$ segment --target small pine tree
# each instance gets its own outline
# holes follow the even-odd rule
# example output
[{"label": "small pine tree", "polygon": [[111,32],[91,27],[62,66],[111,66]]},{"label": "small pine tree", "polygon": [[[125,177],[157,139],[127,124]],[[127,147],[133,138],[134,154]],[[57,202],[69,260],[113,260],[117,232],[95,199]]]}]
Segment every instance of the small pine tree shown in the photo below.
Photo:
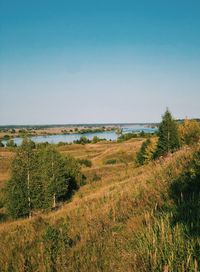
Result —
[{"label": "small pine tree", "polygon": [[153,156],[155,151],[156,145],[155,139],[151,139],[149,138],[145,141],[144,141],[139,151],[136,155],[136,163],[140,165],[143,165],[147,163],[152,160]]},{"label": "small pine tree", "polygon": [[146,149],[150,143],[150,139],[146,139],[148,140],[144,141],[139,151],[136,155],[136,163],[140,165],[143,165],[145,161],[145,155],[144,157]]},{"label": "small pine tree", "polygon": [[158,133],[158,137],[159,137],[156,151],[154,155],[155,159],[156,158],[160,156],[168,154],[167,153],[175,151],[180,148],[180,140],[178,132],[177,124],[176,123],[173,119],[171,114],[168,109],[167,109],[163,117],[162,116],[162,121],[160,124]]},{"label": "small pine tree", "polygon": [[144,157],[144,162],[147,163],[151,161],[153,159],[154,153],[156,149],[156,140],[154,137],[153,139],[149,139],[149,141],[150,141],[145,150]]}]

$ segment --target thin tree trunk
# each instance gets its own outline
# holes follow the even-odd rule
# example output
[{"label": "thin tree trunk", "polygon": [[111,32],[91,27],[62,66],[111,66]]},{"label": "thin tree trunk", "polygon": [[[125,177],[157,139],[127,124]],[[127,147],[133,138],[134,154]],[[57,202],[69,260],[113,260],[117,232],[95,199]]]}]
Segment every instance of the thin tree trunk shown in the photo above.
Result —
[{"label": "thin tree trunk", "polygon": [[53,208],[57,207],[56,206],[56,194],[54,192],[53,199]]},{"label": "thin tree trunk", "polygon": [[168,129],[168,139],[167,148],[169,154],[169,142],[170,136],[169,127]]},{"label": "thin tree trunk", "polygon": [[28,200],[29,214],[29,218],[31,218],[31,205],[30,190],[30,173],[28,169],[27,180],[28,194]]},{"label": "thin tree trunk", "polygon": [[[53,155],[52,156],[52,168],[53,178],[53,182],[55,182],[54,168],[54,164]],[[56,195],[54,192],[53,197],[53,208],[57,207],[56,206]]]}]

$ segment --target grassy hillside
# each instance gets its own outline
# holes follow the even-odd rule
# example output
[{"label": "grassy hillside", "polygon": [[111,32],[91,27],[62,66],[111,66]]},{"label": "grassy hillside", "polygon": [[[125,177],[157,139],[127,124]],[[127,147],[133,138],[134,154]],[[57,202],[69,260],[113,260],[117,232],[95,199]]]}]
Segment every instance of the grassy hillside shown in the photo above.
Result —
[{"label": "grassy hillside", "polygon": [[[58,147],[59,151],[64,154],[70,154],[77,158],[86,158],[92,160],[92,167],[81,169],[87,178],[87,184],[81,188],[73,197],[72,201],[65,204],[57,211],[46,214],[39,214],[30,219],[2,222],[0,226],[0,247],[4,251],[0,255],[0,271],[106,271],[198,271],[200,243],[199,236],[194,236],[187,240],[183,223],[173,223],[173,215],[175,202],[170,193],[171,186],[187,168],[197,147],[193,148],[183,149],[161,160],[137,168],[134,162],[135,155],[141,145],[142,141],[137,139],[122,143],[103,143],[83,145],[73,145]],[[0,179],[2,188],[9,175],[9,166],[13,153],[2,149],[0,153],[1,175]],[[107,164],[107,160],[113,160],[114,164]]]}]

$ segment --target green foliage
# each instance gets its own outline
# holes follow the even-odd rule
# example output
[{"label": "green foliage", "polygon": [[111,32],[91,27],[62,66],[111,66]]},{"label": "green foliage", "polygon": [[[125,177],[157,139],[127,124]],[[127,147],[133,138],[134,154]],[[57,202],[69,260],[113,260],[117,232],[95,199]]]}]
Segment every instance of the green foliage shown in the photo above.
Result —
[{"label": "green foliage", "polygon": [[68,181],[69,177],[67,177],[65,169],[65,162],[61,154],[51,147],[46,147],[39,152],[39,166],[40,176],[42,181],[42,185],[44,192],[45,197],[44,206],[46,208],[54,207],[55,208],[57,200],[61,198],[64,199],[67,194],[68,190]]},{"label": "green foliage", "polygon": [[35,149],[36,147],[36,146],[35,142],[30,139],[29,140],[29,144],[31,148],[31,149]]},{"label": "green foliage", "polygon": [[137,138],[138,136],[138,134],[136,133],[124,133],[126,134],[121,134],[117,139],[118,142],[121,142],[129,140],[133,138]]},{"label": "green foliage", "polygon": [[155,142],[149,138],[145,141],[144,141],[139,151],[136,155],[136,163],[139,165],[143,165],[147,163],[152,160],[155,150]]},{"label": "green foliage", "polygon": [[37,149],[41,149],[46,147],[50,145],[48,142],[44,142],[40,143],[37,143],[36,146]]},{"label": "green foliage", "polygon": [[30,200],[31,196],[31,188],[34,187],[34,183],[38,180],[37,172],[36,172],[38,164],[37,163],[37,159],[32,149],[32,144],[30,140],[24,139],[21,146],[17,150],[16,156],[13,162],[12,167],[12,174],[11,178],[8,182],[6,189],[7,198],[6,198],[7,208],[11,216],[15,218],[18,217],[23,217],[31,214],[31,209],[32,209]]},{"label": "green foliage", "polygon": [[22,144],[17,150],[16,156],[13,162],[12,169],[12,175],[6,186],[6,204],[9,214],[14,218],[30,216],[33,211],[40,209],[48,209],[57,207],[57,202],[63,201],[69,198],[73,194],[74,190],[77,190],[82,180],[82,176],[79,163],[71,157],[64,157],[52,147],[41,148],[35,151],[32,150],[34,146],[30,140],[25,139]]},{"label": "green foliage", "polygon": [[94,182],[101,180],[101,176],[96,173],[94,173],[92,180]]},{"label": "green foliage", "polygon": [[171,224],[171,215],[166,214],[159,218],[148,214],[146,217],[142,231],[131,241],[132,250],[135,252],[134,267],[134,271],[167,271],[171,272],[176,271],[199,271],[197,267],[197,263],[200,263],[200,257],[199,253],[200,245],[200,239],[188,239],[188,237],[185,233],[185,227],[182,225],[177,225],[174,228]]},{"label": "green foliage", "polygon": [[60,223],[58,227],[54,226],[47,226],[43,235],[43,242],[45,247],[46,263],[46,267],[48,267],[51,272],[57,271],[59,257],[66,251],[71,247],[74,245],[75,241],[74,241],[69,237],[68,230],[69,229],[67,224],[65,223]]},{"label": "green foliage", "polygon": [[3,136],[4,141],[5,140],[7,140],[11,137],[10,136],[6,134],[6,135]]},{"label": "green foliage", "polygon": [[183,123],[179,125],[179,132],[182,144],[190,145],[194,145],[194,144],[198,143],[198,142],[200,138],[200,124],[199,122],[195,120],[191,120],[185,119]]},{"label": "green foliage", "polygon": [[164,115],[161,123],[159,126],[158,137],[159,137],[157,147],[157,149],[154,156],[156,158],[160,156],[166,155],[167,153],[175,151],[180,148],[180,140],[178,132],[177,124],[176,123],[173,119],[171,113],[167,110]]},{"label": "green foliage", "polygon": [[67,176],[69,180],[68,187],[68,197],[70,197],[73,193],[73,192],[79,188],[82,181],[82,179],[84,179],[83,175],[80,170],[80,165],[77,160],[72,157],[72,156],[69,155],[65,157],[65,166],[66,176]]},{"label": "green foliage", "polygon": [[93,142],[94,144],[104,140],[106,139],[102,139],[95,135],[92,140],[92,144]]},{"label": "green foliage", "polygon": [[117,162],[117,160],[115,159],[109,159],[105,161],[105,164],[116,164]]},{"label": "green foliage", "polygon": [[126,134],[121,134],[117,139],[118,142],[121,142],[136,138],[146,138],[151,137],[156,134],[152,133],[149,133],[142,131],[140,133],[136,132],[124,133]]},{"label": "green foliage", "polygon": [[10,148],[14,148],[18,145],[15,144],[13,139],[11,139],[7,141],[6,146]]},{"label": "green foliage", "polygon": [[60,141],[57,145],[58,146],[62,146],[69,145],[67,144],[69,143]]},{"label": "green foliage", "polygon": [[141,131],[139,135],[141,137],[145,137],[145,132],[143,131]]},{"label": "green foliage", "polygon": [[74,143],[77,144],[83,144],[83,145],[88,143],[92,143],[91,142],[86,136],[81,136],[79,140],[75,140]]},{"label": "green foliage", "polygon": [[189,164],[187,168],[178,179],[173,182],[170,188],[170,195],[174,201],[175,205],[174,214],[174,223],[180,222],[186,226],[189,234],[194,235],[200,235],[200,227],[199,229],[200,223],[200,151],[197,151],[194,155],[193,159]]},{"label": "green foliage", "polygon": [[4,145],[0,140],[0,147],[4,147]]},{"label": "green foliage", "polygon": [[78,161],[80,165],[82,165],[86,167],[91,167],[92,165],[92,161],[88,159],[79,159],[76,161]]}]

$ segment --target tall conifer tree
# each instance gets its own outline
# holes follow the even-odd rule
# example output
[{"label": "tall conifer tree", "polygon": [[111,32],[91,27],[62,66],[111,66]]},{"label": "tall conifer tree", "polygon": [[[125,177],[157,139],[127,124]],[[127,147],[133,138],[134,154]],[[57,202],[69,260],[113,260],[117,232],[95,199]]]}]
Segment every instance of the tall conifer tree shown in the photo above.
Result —
[{"label": "tall conifer tree", "polygon": [[159,157],[160,156],[165,155],[170,152],[172,152],[180,148],[180,141],[177,126],[176,122],[173,119],[171,114],[168,109],[167,109],[165,113],[162,118],[162,122],[160,124],[158,134],[159,137],[158,142],[157,149],[155,153],[155,158]]}]

